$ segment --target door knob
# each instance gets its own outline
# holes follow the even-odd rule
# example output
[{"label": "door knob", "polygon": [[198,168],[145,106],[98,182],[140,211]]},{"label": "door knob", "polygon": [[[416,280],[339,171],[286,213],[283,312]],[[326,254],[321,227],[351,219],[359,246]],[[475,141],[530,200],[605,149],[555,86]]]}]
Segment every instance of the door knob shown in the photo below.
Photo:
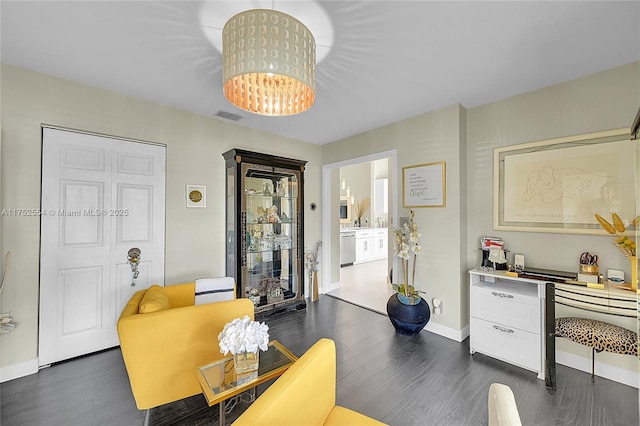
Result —
[{"label": "door knob", "polygon": [[127,260],[131,267],[132,274],[132,278],[131,287],[135,286],[135,279],[138,278],[139,274],[138,266],[140,262],[141,250],[134,247],[129,250],[127,256]]}]

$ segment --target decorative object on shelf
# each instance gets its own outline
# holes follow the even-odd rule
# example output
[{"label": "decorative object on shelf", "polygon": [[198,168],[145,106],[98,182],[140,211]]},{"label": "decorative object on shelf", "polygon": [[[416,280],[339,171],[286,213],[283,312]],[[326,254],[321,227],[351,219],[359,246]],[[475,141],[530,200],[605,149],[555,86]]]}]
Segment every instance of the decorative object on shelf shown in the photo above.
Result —
[{"label": "decorative object on shelf", "polygon": [[278,302],[284,300],[284,294],[281,285],[281,278],[277,277],[268,277],[262,279],[260,286],[260,290],[259,294],[266,296],[268,303],[273,303]]},{"label": "decorative object on shelf", "polygon": [[206,207],[206,187],[203,185],[186,185],[186,207],[191,208],[202,208]]},{"label": "decorative object on shelf", "polygon": [[260,297],[259,290],[256,288],[252,288],[249,290],[248,297],[256,306],[260,303]]},{"label": "decorative object on shelf", "polygon": [[267,182],[263,184],[263,195],[267,196],[272,195],[272,191],[271,187],[272,187],[271,183]]},{"label": "decorative object on shelf", "polygon": [[637,247],[636,242],[624,233],[628,230],[638,230],[640,223],[640,216],[636,216],[631,222],[629,227],[626,226],[624,222],[617,213],[612,213],[612,223],[600,215],[596,213],[594,215],[597,220],[605,231],[613,235],[622,234],[612,242],[622,252],[624,256],[630,258],[631,267],[630,282],[631,286],[631,290],[637,291],[638,287],[638,280]]},{"label": "decorative object on shelf", "polygon": [[280,218],[278,215],[278,207],[274,205],[273,205],[269,208],[268,212],[267,221],[270,223],[278,223],[280,222]]},{"label": "decorative object on shelf", "polygon": [[312,302],[317,301],[319,297],[318,290],[318,278],[317,273],[319,265],[319,261],[318,257],[319,253],[319,249],[323,243],[318,239],[313,249],[309,248],[305,248],[305,265],[309,273],[309,281],[311,297]]},{"label": "decorative object on shelf", "polygon": [[[421,298],[419,293],[424,293],[415,289],[415,282],[416,260],[421,248],[419,241],[420,233],[417,225],[414,220],[415,213],[411,209],[408,223],[404,223],[402,229],[392,228],[395,235],[394,244],[394,254],[401,259],[403,284],[392,284],[395,292],[389,299],[387,305],[387,312],[390,320],[397,331],[402,334],[409,335],[419,333],[430,320],[430,308],[426,301]],[[411,257],[414,261],[410,263]]]},{"label": "decorative object on shelf", "polygon": [[259,350],[265,351],[268,350],[269,336],[268,332],[269,328],[264,322],[252,321],[247,314],[241,318],[237,318],[226,324],[218,336],[220,351],[225,355],[229,352],[234,355],[234,365],[237,373],[241,373],[247,371],[257,370],[259,363]]},{"label": "decorative object on shelf", "polygon": [[358,227],[362,225],[362,218],[369,208],[370,206],[370,198],[367,197],[359,201],[356,201],[354,205],[354,210],[356,217],[357,222],[356,226],[358,226]]},{"label": "decorative object on shelf", "polygon": [[316,61],[315,40],[312,34],[304,24],[291,16],[275,10],[265,9],[254,9],[239,13],[229,19],[222,31],[223,73],[223,91],[226,98],[237,107],[253,113],[269,116],[285,116],[304,112],[315,103],[315,67]]}]

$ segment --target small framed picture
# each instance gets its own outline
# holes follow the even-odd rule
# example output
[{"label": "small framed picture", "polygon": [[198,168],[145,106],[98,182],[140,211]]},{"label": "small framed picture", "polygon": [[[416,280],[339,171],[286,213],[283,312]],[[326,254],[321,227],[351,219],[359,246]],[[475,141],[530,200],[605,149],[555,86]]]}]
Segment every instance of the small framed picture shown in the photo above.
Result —
[{"label": "small framed picture", "polygon": [[186,185],[186,208],[202,208],[206,207],[206,187],[203,185]]},{"label": "small framed picture", "polygon": [[445,161],[441,161],[432,163],[403,167],[403,206],[407,208],[430,207],[446,207],[446,165]]}]

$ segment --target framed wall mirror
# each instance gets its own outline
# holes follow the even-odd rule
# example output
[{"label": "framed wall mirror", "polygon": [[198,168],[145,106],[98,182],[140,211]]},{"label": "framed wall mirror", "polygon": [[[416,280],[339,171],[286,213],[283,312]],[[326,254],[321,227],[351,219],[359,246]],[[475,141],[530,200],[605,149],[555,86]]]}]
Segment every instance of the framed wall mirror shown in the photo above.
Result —
[{"label": "framed wall mirror", "polygon": [[351,197],[347,196],[341,196],[339,205],[340,223],[344,223],[348,224],[351,223],[351,202],[350,204]]}]

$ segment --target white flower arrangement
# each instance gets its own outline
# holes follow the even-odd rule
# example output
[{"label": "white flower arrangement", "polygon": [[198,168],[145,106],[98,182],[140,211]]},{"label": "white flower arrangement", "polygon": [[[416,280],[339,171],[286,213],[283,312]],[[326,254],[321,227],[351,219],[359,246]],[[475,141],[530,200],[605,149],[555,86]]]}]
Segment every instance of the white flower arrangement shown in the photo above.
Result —
[{"label": "white flower arrangement", "polygon": [[[415,275],[417,255],[419,255],[421,250],[419,243],[419,239],[422,235],[419,231],[418,226],[414,221],[414,211],[410,210],[410,219],[408,223],[404,223],[402,229],[392,228],[395,235],[393,250],[397,257],[401,259],[402,271],[404,280],[402,284],[393,284],[394,290],[399,293],[412,298],[421,292],[415,289]],[[412,257],[413,259],[412,265],[409,264]]]},{"label": "white flower arrangement", "polygon": [[220,351],[225,355],[230,352],[235,355],[245,352],[256,353],[259,349],[267,352],[269,340],[268,327],[264,322],[253,321],[246,315],[242,318],[237,318],[226,324],[221,332],[218,336]]},{"label": "white flower arrangement", "polygon": [[319,249],[322,243],[319,239],[315,244],[313,249],[309,248],[305,248],[304,260],[306,268],[308,269],[310,273],[318,270],[319,263],[318,258],[319,253]]}]

